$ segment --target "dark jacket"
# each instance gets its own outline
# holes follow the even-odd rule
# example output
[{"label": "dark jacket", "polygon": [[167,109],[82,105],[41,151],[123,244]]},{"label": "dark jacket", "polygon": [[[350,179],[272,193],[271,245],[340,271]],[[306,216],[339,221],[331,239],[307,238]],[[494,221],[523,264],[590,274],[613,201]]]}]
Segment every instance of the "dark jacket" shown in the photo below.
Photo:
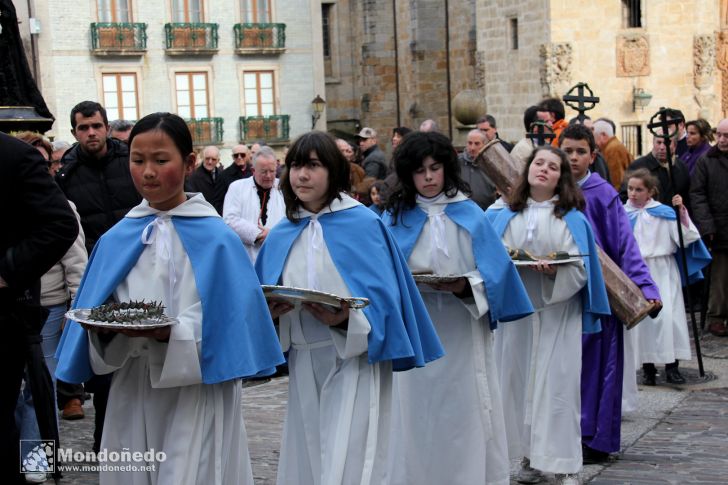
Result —
[{"label": "dark jacket", "polygon": [[726,183],[728,179],[728,152],[722,152],[716,147],[711,148],[697,163],[694,170],[691,187],[692,217],[702,235],[714,234],[712,248],[722,251],[728,251],[728,189]]},{"label": "dark jacket", "polygon": [[[686,207],[690,210],[691,206],[690,195],[690,175],[687,167],[681,160],[677,159],[673,166],[673,174],[675,181],[675,187],[671,185],[667,167],[661,167],[659,162],[651,152],[647,155],[639,158],[630,164],[627,171],[631,171],[641,168],[645,168],[649,170],[651,174],[658,178],[659,186],[659,195],[654,199],[668,206],[672,206],[672,197],[677,193],[681,196]],[[627,181],[624,180],[620,189],[620,197],[623,203],[627,201]]]},{"label": "dark jacket", "polygon": [[478,165],[474,164],[471,158],[467,152],[463,152],[457,156],[461,169],[461,176],[463,180],[469,184],[472,193],[469,197],[480,206],[484,210],[490,206],[495,200],[495,193],[496,189],[493,183],[482,170]]},{"label": "dark jacket", "polygon": [[364,159],[361,165],[364,169],[368,177],[373,177],[382,181],[387,175],[387,164],[384,152],[375,144],[363,153]]},{"label": "dark jacket", "polygon": [[72,210],[65,197],[48,173],[48,166],[34,147],[0,132],[0,203],[3,208],[0,218],[3,229],[0,233],[0,274],[9,287],[0,291],[9,291],[16,295],[38,283],[41,276],[63,257],[78,235],[78,225]]},{"label": "dark jacket", "polygon": [[245,169],[242,170],[234,163],[227,167],[220,173],[219,178],[214,185],[213,194],[211,203],[219,214],[222,215],[223,211],[224,201],[225,196],[230,185],[234,181],[252,176],[252,172],[250,164],[246,164]]},{"label": "dark jacket", "polygon": [[200,192],[208,202],[213,203],[215,186],[219,179],[222,172],[217,166],[212,172],[207,171],[202,164],[187,178],[185,185],[185,190],[188,192]]},{"label": "dark jacket", "polygon": [[594,162],[590,165],[589,170],[590,172],[599,174],[603,179],[611,184],[608,166],[601,153],[597,153]]},{"label": "dark jacket", "polygon": [[72,201],[76,206],[86,238],[86,247],[90,255],[98,239],[109,229],[125,216],[129,210],[140,203],[142,199],[134,186],[129,169],[129,154],[127,144],[107,137],[107,153],[100,160],[88,155],[76,144],[64,154],[62,161],[63,167],[56,176],[56,180],[68,199]]}]

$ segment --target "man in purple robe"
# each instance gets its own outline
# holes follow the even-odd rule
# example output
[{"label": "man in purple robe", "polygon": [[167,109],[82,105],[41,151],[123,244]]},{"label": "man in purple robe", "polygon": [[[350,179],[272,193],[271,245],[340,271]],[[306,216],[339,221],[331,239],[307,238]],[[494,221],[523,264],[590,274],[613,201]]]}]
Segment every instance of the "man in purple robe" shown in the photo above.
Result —
[{"label": "man in purple robe", "polygon": [[[581,400],[582,410],[581,419],[584,464],[605,462],[611,453],[620,451],[621,408],[624,358],[623,323],[612,316],[601,319],[602,333],[583,334]],[[585,214],[592,226],[596,242],[604,251],[641,290],[648,301],[660,302],[659,290],[651,277],[632,232],[629,220],[616,190],[596,173],[589,173],[588,168],[595,157],[595,142],[592,132],[582,125],[571,125],[564,130],[559,141],[561,149],[565,151],[569,159],[574,178],[581,187],[586,200]]]}]

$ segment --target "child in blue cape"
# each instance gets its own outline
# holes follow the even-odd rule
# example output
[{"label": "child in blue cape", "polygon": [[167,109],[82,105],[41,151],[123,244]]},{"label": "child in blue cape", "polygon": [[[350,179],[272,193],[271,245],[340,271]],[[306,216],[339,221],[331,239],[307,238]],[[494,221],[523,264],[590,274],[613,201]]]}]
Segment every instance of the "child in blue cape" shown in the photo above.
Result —
[{"label": "child in blue cape", "polygon": [[[686,383],[679,371],[679,360],[691,360],[690,342],[682,290],[682,273],[679,269],[679,241],[675,210],[654,200],[658,190],[658,180],[646,169],[639,169],[624,176],[628,191],[628,201],[624,206],[630,220],[637,244],[662,297],[664,308],[655,318],[647,317],[635,327],[625,334],[625,370],[632,363],[643,366],[643,385],[656,385],[656,369],[654,364],[665,364],[666,379],[669,383],[680,384]],[[686,249],[689,276],[698,276],[700,270],[710,262],[711,258],[700,238],[699,232],[690,219],[680,195],[675,195],[671,201],[679,209],[684,242]],[[637,399],[635,372],[624,372],[625,381],[623,398],[628,410],[636,409]]]},{"label": "child in blue cape", "polygon": [[521,483],[536,483],[542,479],[541,471],[556,473],[556,483],[574,485],[579,483],[578,473],[582,466],[580,411],[581,334],[600,331],[599,317],[610,313],[591,227],[579,209],[584,208],[584,199],[574,182],[566,154],[548,145],[535,149],[526,166],[520,183],[509,198],[509,207],[500,211],[494,221],[494,227],[506,246],[526,250],[537,257],[556,252],[565,252],[581,259],[576,262],[557,265],[541,259],[531,266],[518,268],[536,313],[516,323],[501,326],[497,331],[498,360],[508,432],[508,445],[512,458],[524,457],[517,480]]},{"label": "child in blue cape", "polygon": [[[270,373],[283,358],[259,283],[239,238],[228,228],[210,204],[199,194],[184,194],[184,179],[194,168],[195,157],[189,128],[179,116],[167,113],[155,113],[142,118],[130,133],[130,170],[134,185],[145,199],[99,240],[90,259],[75,301],[76,308],[89,308],[111,301],[154,300],[163,303],[166,315],[176,318],[178,324],[154,330],[87,331],[74,321],[66,325],[58,353],[57,378],[77,384],[96,374],[113,373],[101,449],[109,453],[163,453],[164,460],[153,463],[146,471],[132,472],[101,471],[100,484],[253,484],[241,407],[241,377]],[[148,465],[133,458],[113,465]]]},{"label": "child in blue cape", "polygon": [[379,217],[366,207],[344,193],[349,188],[349,166],[339,151],[333,138],[322,132],[311,132],[294,141],[285,158],[286,171],[280,182],[288,215],[268,235],[255,264],[262,284],[276,284],[323,291],[345,297],[366,297],[371,303],[362,310],[345,306],[331,312],[319,304],[270,303],[271,314],[280,316],[280,336],[283,349],[289,351],[289,397],[277,478],[279,484],[317,485],[322,484],[387,484],[386,469],[391,416],[392,373],[420,366],[443,355],[443,351],[400,250]]},{"label": "child in blue cape", "polygon": [[521,318],[531,313],[533,309],[515,268],[481,208],[468,197],[470,190],[460,176],[460,166],[451,142],[442,134],[431,132],[412,132],[403,138],[395,154],[394,161],[398,182],[392,192],[383,218],[403,251],[413,273],[428,270],[436,274],[459,276],[454,282],[419,285],[420,291],[446,351],[446,356],[422,369],[417,369],[395,375],[395,406],[392,437],[391,484],[438,484],[449,483],[508,484],[510,472],[500,388],[493,350],[493,331],[497,323]]}]

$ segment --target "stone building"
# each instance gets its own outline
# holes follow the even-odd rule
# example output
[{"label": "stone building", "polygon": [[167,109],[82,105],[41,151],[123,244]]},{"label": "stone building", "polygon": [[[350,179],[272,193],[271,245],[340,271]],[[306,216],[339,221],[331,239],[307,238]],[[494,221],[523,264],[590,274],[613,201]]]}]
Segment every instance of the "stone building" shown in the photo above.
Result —
[{"label": "stone building", "polygon": [[[37,25],[36,33],[27,35],[35,46],[26,47],[38,68],[37,82],[56,120],[50,135],[71,141],[69,113],[73,106],[84,99],[97,100],[107,108],[109,120],[121,118],[134,120],[154,111],[172,111],[188,120],[196,145],[214,144],[222,147],[262,139],[275,146],[282,146],[298,135],[311,129],[313,97],[325,91],[321,45],[320,0],[175,0],[148,2],[137,0],[30,0],[26,25]],[[325,115],[319,122],[320,128],[325,126]]]},{"label": "stone building", "polygon": [[[548,96],[562,96],[576,82],[586,82],[602,101],[589,115],[611,117],[617,124],[617,134],[635,154],[644,153],[651,141],[644,126],[661,105],[681,109],[689,120],[702,115],[714,125],[728,110],[728,0],[447,0],[323,0],[324,31],[333,38],[328,49],[325,41],[328,128],[352,133],[356,126],[371,126],[385,133],[398,124],[416,128],[422,120],[433,117],[458,144],[467,128],[456,118],[472,123],[472,112],[488,112],[497,118],[500,136],[514,141],[523,136],[522,110]],[[567,118],[576,114],[567,110]]]}]

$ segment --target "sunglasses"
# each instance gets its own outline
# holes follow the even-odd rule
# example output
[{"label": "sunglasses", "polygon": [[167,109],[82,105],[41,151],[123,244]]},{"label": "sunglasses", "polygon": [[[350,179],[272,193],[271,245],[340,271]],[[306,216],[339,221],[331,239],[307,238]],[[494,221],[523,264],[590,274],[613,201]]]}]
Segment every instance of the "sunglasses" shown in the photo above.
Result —
[{"label": "sunglasses", "polygon": [[234,153],[233,156],[233,158],[247,158],[247,154],[245,153]]}]

